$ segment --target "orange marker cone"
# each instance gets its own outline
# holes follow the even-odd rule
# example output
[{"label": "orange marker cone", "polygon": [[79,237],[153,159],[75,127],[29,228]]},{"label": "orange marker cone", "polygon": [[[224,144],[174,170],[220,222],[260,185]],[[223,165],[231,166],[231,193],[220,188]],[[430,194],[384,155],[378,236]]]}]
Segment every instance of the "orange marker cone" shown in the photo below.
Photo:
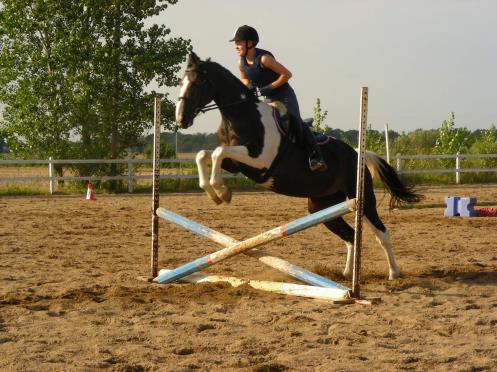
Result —
[{"label": "orange marker cone", "polygon": [[87,187],[86,196],[86,200],[96,201],[94,200],[96,200],[93,189],[92,188],[92,184],[90,183],[88,183]]}]

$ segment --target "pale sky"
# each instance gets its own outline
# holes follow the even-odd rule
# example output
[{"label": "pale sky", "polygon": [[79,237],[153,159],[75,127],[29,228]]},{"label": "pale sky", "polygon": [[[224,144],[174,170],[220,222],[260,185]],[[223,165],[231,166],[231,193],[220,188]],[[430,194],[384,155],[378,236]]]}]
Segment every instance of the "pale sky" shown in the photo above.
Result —
[{"label": "pale sky", "polygon": [[[190,39],[196,53],[203,59],[209,57],[225,66],[238,76],[236,65],[238,59],[233,44],[228,42],[237,26],[247,24],[257,28],[261,40],[258,46],[272,52],[278,60],[294,74],[290,82],[296,92],[303,117],[311,117],[316,98],[320,97],[322,108],[329,111],[326,125],[345,130],[356,129],[358,125],[360,87],[369,86],[369,108],[368,121],[374,129],[383,130],[385,122],[389,123],[390,129],[407,132],[418,128],[427,129],[438,128],[449,112],[455,111],[456,126],[472,129],[488,129],[492,123],[497,124],[497,0],[309,0],[305,1],[283,0],[181,0],[154,20],[172,29],[172,35]],[[183,133],[215,132],[221,119],[218,112],[210,112],[197,118],[192,128]],[[174,88],[165,90],[175,100],[180,89]]]}]

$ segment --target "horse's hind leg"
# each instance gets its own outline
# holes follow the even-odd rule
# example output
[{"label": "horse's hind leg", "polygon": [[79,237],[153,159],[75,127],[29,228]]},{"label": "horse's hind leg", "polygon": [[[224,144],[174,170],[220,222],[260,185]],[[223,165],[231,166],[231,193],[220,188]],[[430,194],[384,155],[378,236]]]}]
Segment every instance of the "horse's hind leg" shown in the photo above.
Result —
[{"label": "horse's hind leg", "polygon": [[396,261],[392,246],[387,229],[381,220],[377,212],[376,205],[376,200],[372,186],[372,180],[370,184],[366,179],[364,194],[364,216],[366,217],[366,221],[373,231],[376,237],[376,239],[384,251],[386,256],[389,268],[389,280],[397,279],[400,275],[400,271]]},{"label": "horse's hind leg", "polygon": [[[348,278],[352,277],[353,263],[353,252],[354,230],[342,217],[340,217],[324,223],[327,228],[341,238],[345,242],[347,249],[347,258],[343,275]],[[345,199],[345,195],[341,193],[337,193],[329,196],[318,198],[308,198],[308,209],[310,213],[313,213],[344,201]]]}]

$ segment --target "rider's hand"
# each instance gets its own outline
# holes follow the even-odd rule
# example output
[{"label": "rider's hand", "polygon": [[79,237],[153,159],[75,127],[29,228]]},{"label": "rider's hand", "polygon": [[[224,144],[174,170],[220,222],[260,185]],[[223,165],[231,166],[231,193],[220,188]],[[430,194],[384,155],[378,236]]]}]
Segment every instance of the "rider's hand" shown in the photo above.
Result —
[{"label": "rider's hand", "polygon": [[259,89],[260,94],[264,96],[268,96],[273,89],[271,84],[269,84],[265,86],[260,88]]},{"label": "rider's hand", "polygon": [[247,87],[251,93],[255,96],[257,96],[257,91],[256,86],[253,85],[252,82],[249,82],[247,85]]}]

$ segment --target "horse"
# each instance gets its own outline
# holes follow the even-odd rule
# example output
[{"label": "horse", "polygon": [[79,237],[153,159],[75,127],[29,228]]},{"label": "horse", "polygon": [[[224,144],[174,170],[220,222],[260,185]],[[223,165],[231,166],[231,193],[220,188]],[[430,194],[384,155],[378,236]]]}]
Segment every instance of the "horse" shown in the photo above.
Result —
[{"label": "horse", "polygon": [[[329,137],[320,147],[329,169],[325,172],[313,172],[309,170],[308,156],[304,148],[293,136],[283,132],[278,124],[276,108],[271,105],[259,100],[242,82],[223,66],[209,59],[203,61],[194,53],[190,53],[181,83],[175,113],[177,123],[183,128],[189,128],[198,114],[211,109],[220,109],[222,120],[217,132],[218,147],[213,150],[200,150],[196,157],[199,176],[199,185],[215,203],[230,203],[232,194],[222,178],[221,169],[234,173],[241,173],[270,191],[293,197],[304,197],[308,199],[308,211],[312,213],[355,197],[356,187],[357,152],[349,145],[337,139]],[[393,168],[382,158],[371,152],[367,152],[364,182],[364,215],[367,223],[372,229],[378,242],[384,251],[388,263],[390,280],[398,278],[400,274],[387,229],[378,215],[371,174],[380,179],[390,196],[390,209],[403,202],[418,203],[423,196],[416,193],[413,187],[404,185]],[[342,217],[324,223],[325,227],[340,237],[346,243],[347,257],[343,275],[348,278],[352,276],[354,230]],[[211,176],[208,180],[207,162],[210,158],[212,162]],[[293,129],[303,124],[294,120]]]}]

